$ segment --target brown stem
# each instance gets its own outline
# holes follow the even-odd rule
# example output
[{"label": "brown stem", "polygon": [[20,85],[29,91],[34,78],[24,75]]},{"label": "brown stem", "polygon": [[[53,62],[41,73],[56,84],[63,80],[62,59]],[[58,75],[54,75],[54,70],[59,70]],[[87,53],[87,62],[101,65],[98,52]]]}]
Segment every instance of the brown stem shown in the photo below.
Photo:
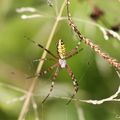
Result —
[{"label": "brown stem", "polygon": [[91,40],[83,36],[80,32],[77,27],[74,23],[71,17],[70,11],[69,10],[70,0],[67,0],[67,12],[68,20],[69,24],[73,31],[77,34],[80,39],[81,43],[83,40],[84,43],[88,45],[99,55],[104,58],[107,62],[120,71],[120,63],[115,59],[110,56],[106,53],[101,50],[98,46],[99,45],[94,44]]}]

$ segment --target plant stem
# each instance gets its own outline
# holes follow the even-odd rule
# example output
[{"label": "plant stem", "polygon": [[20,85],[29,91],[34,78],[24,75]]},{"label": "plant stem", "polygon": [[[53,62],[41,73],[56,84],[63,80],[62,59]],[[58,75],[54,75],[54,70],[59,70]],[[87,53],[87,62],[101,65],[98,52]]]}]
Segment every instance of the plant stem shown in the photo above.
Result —
[{"label": "plant stem", "polygon": [[[32,94],[37,84],[37,81],[38,77],[35,77],[32,82],[30,87],[26,95],[26,99],[25,100],[19,116],[18,120],[23,120],[25,116],[25,113],[26,115],[28,108],[29,110],[30,99],[31,101]],[[60,9],[60,11],[57,17],[56,16],[56,20],[54,24],[50,34],[45,48],[48,49],[49,49],[50,45],[56,30],[58,24],[62,15],[64,8],[66,4],[65,5],[66,1],[67,0],[64,0],[62,5]],[[35,74],[41,73],[40,72],[43,65],[44,61],[40,61]],[[47,54],[45,50],[42,55],[41,59],[45,58]]]}]

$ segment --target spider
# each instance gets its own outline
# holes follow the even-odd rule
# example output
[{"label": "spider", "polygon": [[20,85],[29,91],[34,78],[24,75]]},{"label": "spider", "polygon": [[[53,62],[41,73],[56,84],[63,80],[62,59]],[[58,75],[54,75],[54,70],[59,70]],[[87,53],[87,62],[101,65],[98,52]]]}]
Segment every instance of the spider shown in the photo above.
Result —
[{"label": "spider", "polygon": [[[55,80],[58,75],[58,74],[60,70],[61,69],[65,69],[65,67],[67,71],[72,80],[74,88],[74,91],[70,99],[66,104],[69,104],[72,100],[78,91],[78,88],[79,86],[74,74],[73,73],[66,60],[77,54],[82,50],[83,50],[82,48],[78,50],[79,46],[80,46],[80,42],[77,43],[76,47],[71,50],[71,52],[66,53],[66,50],[65,45],[62,39],[58,40],[57,44],[56,45],[57,51],[57,55],[55,55],[50,51],[40,44],[35,42],[36,41],[31,40],[32,39],[26,38],[30,40],[35,44],[39,47],[46,51],[49,54],[54,58],[51,60],[55,60],[56,62],[57,63],[51,66],[47,69],[43,71],[42,71],[36,76],[40,77],[42,75],[46,74],[55,68],[56,68],[55,72],[52,77],[51,79],[52,83],[51,81],[51,86],[49,92],[45,98],[44,98],[42,102],[43,104],[50,95],[53,90]],[[40,60],[48,60],[45,58],[41,59],[37,59]]]}]

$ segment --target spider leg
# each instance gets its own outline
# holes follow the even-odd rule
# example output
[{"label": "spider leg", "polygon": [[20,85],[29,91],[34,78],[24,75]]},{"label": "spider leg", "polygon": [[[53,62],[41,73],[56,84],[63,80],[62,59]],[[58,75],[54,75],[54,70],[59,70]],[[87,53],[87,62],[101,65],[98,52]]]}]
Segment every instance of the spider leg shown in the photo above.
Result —
[{"label": "spider leg", "polygon": [[56,59],[59,58],[55,55],[50,51],[40,44],[29,38],[25,36],[24,36],[26,39],[32,42],[39,47],[43,49],[52,56]]},{"label": "spider leg", "polygon": [[44,103],[46,100],[50,95],[53,90],[54,85],[54,81],[58,75],[59,71],[59,65],[56,69],[56,70],[53,76],[52,77],[51,82],[52,80],[51,85],[48,95],[43,99],[42,103]]},{"label": "spider leg", "polygon": [[80,42],[81,44],[80,40],[75,47],[75,48],[72,49],[71,52],[69,52],[66,56],[66,58],[69,58],[76,54],[80,51],[84,49],[82,49],[78,50],[80,46]]},{"label": "spider leg", "polygon": [[83,48],[81,48],[81,49],[77,51],[76,49],[73,53],[73,51],[67,54],[66,59],[68,59],[77,54],[83,50]]},{"label": "spider leg", "polygon": [[39,59],[34,59],[33,62],[37,62],[42,61],[51,60],[55,61],[55,59],[51,58],[41,58]]},{"label": "spider leg", "polygon": [[75,77],[72,71],[68,65],[66,65],[66,68],[69,74],[72,79],[74,88],[74,92],[72,96],[71,95],[71,99],[66,103],[68,105],[72,100],[78,91],[79,86]]},{"label": "spider leg", "polygon": [[37,76],[38,77],[39,77],[46,74],[52,70],[57,66],[58,66],[58,63],[57,63],[53,65],[46,69],[47,70],[42,71],[38,74],[31,76],[27,77],[27,79],[29,79]]},{"label": "spider leg", "polygon": [[52,70],[59,65],[57,64],[59,63],[57,63],[53,65],[48,68],[46,69],[48,70],[41,71],[38,75],[39,78],[40,76],[46,74]]}]

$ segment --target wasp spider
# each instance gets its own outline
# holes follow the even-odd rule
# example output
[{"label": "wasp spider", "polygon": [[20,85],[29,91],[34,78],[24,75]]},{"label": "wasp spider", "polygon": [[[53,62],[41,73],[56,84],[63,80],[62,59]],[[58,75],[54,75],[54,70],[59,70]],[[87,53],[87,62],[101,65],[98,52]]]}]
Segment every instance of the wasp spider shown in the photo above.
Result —
[{"label": "wasp spider", "polygon": [[[78,91],[78,88],[79,86],[75,77],[71,69],[67,63],[66,60],[70,58],[76,54],[79,54],[77,53],[83,49],[79,49],[78,51],[79,45],[80,47],[80,42],[77,43],[76,47],[71,50],[71,52],[66,53],[66,49],[63,41],[60,39],[57,44],[56,46],[57,48],[57,55],[55,55],[50,51],[44,47],[40,44],[35,42],[36,41],[31,40],[31,41],[38,46],[43,49],[49,54],[51,55],[56,62],[57,63],[51,66],[46,70],[40,72],[37,76],[40,77],[42,75],[46,74],[52,70],[52,69],[56,68],[55,72],[52,77],[51,80],[52,80],[50,90],[48,94],[44,99],[42,102],[43,104],[50,95],[53,90],[55,80],[58,75],[60,69],[66,69],[68,73],[72,80],[74,88],[74,91],[72,95],[70,100],[66,103],[68,104],[70,103]],[[38,59],[41,60],[48,60],[45,58],[43,59]],[[31,39],[27,38],[28,39],[30,40]]]}]

